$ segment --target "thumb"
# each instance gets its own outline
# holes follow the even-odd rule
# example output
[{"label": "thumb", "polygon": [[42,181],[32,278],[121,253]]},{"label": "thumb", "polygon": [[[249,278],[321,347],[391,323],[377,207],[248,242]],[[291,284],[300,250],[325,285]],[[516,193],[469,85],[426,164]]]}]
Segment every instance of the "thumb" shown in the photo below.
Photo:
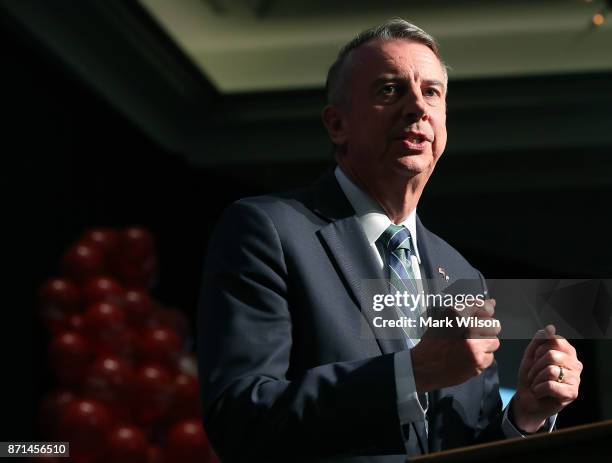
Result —
[{"label": "thumb", "polygon": [[544,328],[545,334],[546,339],[554,339],[557,337],[556,334],[556,329],[555,325],[549,324]]},{"label": "thumb", "polygon": [[477,304],[473,306],[474,308],[473,316],[481,318],[491,318],[494,316],[496,303],[495,299],[489,299],[484,301],[484,303],[480,305]]},{"label": "thumb", "polygon": [[480,304],[477,302],[473,304],[466,304],[464,308],[460,310],[459,309],[455,309],[461,316],[466,317],[473,317],[475,316],[485,318],[489,318],[493,316],[495,307],[495,299],[488,299],[483,301]]}]

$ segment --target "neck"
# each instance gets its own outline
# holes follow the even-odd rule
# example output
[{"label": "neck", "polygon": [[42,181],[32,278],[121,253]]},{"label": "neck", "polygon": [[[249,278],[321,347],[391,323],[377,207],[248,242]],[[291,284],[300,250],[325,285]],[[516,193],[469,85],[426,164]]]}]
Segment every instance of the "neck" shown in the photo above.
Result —
[{"label": "neck", "polygon": [[421,181],[418,175],[410,178],[404,182],[387,182],[374,180],[361,176],[359,172],[343,161],[342,157],[337,156],[337,161],[339,166],[347,177],[361,189],[378,203],[392,222],[398,224],[404,221],[416,208],[421,195],[424,188],[425,182]]}]

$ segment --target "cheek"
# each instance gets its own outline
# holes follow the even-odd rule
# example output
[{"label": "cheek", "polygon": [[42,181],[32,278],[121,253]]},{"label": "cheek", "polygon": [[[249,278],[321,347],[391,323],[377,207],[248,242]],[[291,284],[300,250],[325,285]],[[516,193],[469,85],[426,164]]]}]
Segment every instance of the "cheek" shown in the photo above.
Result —
[{"label": "cheek", "polygon": [[377,111],[372,112],[367,112],[355,113],[350,128],[350,136],[352,143],[357,147],[362,146],[374,146],[383,141],[384,127],[383,120],[381,116]]},{"label": "cheek", "polygon": [[447,134],[445,122],[445,114],[436,120],[434,124],[435,137],[433,147],[433,154],[436,159],[442,154],[445,148],[447,140]]}]

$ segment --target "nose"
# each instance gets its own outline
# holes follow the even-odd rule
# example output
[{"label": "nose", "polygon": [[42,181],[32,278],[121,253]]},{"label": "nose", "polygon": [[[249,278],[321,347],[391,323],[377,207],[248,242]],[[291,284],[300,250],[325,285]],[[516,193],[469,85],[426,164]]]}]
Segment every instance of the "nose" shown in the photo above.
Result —
[{"label": "nose", "polygon": [[427,120],[428,116],[427,111],[427,107],[419,84],[413,81],[404,96],[403,115],[406,120],[412,123],[422,120]]}]

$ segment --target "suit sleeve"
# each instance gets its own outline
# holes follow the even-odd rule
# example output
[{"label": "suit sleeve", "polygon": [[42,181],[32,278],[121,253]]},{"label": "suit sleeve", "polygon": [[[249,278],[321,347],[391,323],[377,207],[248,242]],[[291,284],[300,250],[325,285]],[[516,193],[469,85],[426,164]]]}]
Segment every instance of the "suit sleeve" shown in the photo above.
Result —
[{"label": "suit sleeve", "polygon": [[478,422],[475,431],[476,443],[489,442],[507,438],[503,431],[502,424],[503,415],[502,410],[502,403],[499,391],[499,383],[497,363],[496,361],[482,373],[483,379],[483,394]]},{"label": "suit sleeve", "polygon": [[198,317],[198,354],[205,429],[215,449],[224,461],[249,461],[270,460],[294,455],[322,457],[361,454],[398,454],[406,452],[397,411],[393,354],[352,361],[332,363],[298,371],[290,366],[292,355],[292,317],[290,299],[292,292],[280,237],[270,217],[256,204],[238,201],[227,210],[212,236],[207,254]]},{"label": "suit sleeve", "polygon": [[[476,443],[489,442],[499,440],[506,438],[502,425],[503,418],[501,397],[499,391],[499,378],[497,362],[495,360],[492,365],[485,370],[482,374],[483,378],[483,393],[478,422],[475,431]],[[493,297],[489,293],[485,278],[478,270],[478,275],[482,285],[483,293],[487,299]]]}]

